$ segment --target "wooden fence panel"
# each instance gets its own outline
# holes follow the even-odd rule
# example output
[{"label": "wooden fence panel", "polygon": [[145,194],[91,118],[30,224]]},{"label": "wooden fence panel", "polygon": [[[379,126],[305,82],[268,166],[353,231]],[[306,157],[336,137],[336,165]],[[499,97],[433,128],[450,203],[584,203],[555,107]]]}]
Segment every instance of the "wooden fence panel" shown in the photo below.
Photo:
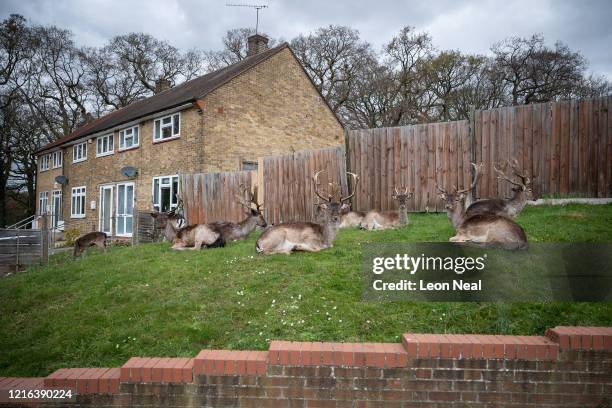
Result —
[{"label": "wooden fence panel", "polygon": [[237,172],[212,173],[184,174],[180,176],[181,196],[184,206],[184,214],[188,224],[196,224],[224,220],[236,222],[245,218],[243,207],[239,204],[236,196],[242,187],[247,187],[252,190],[257,183],[257,171],[239,171]]},{"label": "wooden fence panel", "polygon": [[[268,223],[274,224],[290,221],[305,221],[314,220],[316,199],[312,177],[317,170],[326,170],[320,175],[321,189],[325,188],[331,181],[339,183],[343,195],[347,195],[346,160],[343,148],[338,147],[296,152],[290,155],[265,157],[262,161],[264,178],[265,182],[263,189],[264,214]],[[353,153],[351,160],[357,161]]]},{"label": "wooden fence panel", "polygon": [[611,155],[612,127],[611,119],[612,97],[565,101],[508,107],[476,112],[474,120],[475,132],[475,160],[485,162],[485,171],[478,185],[476,195],[480,197],[506,197],[511,193],[510,184],[497,180],[492,166],[509,158],[516,158],[523,167],[536,176],[534,180],[534,189],[537,196],[546,195],[565,196],[612,197],[612,159]]},{"label": "wooden fence panel", "polygon": [[392,196],[395,187],[412,189],[415,195],[409,204],[409,211],[430,211],[443,210],[442,204],[438,198],[435,188],[436,183],[445,186],[456,186],[463,187],[465,182],[470,180],[469,151],[469,133],[467,121],[451,122],[419,125],[396,128],[385,128],[349,131],[347,143],[349,154],[349,171],[357,173],[361,180],[352,207],[357,210],[367,210],[375,208],[383,210],[392,210],[398,207]]}]

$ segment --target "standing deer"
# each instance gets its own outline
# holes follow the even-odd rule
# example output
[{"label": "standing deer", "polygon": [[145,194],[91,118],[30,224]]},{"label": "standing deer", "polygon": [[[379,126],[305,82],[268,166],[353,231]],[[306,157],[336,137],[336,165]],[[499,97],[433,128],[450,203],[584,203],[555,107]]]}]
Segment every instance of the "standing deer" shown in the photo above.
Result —
[{"label": "standing deer", "polygon": [[[225,221],[221,221],[208,223],[208,226],[215,231],[220,233],[224,241],[227,242],[246,239],[253,230],[257,227],[265,228],[267,225],[262,213],[262,205],[258,203],[256,198],[257,190],[252,194],[249,189],[242,186],[242,194],[236,196],[240,205],[245,208],[246,215],[245,219],[237,223]],[[255,204],[255,208],[251,207]],[[245,195],[248,199],[245,200]]]},{"label": "standing deer", "polygon": [[450,193],[436,185],[441,199],[444,200],[448,216],[457,234],[448,240],[454,242],[466,242],[493,247],[501,247],[509,249],[522,249],[526,248],[528,244],[526,235],[521,226],[514,221],[506,217],[493,214],[479,214],[471,216],[467,216],[465,212],[465,205],[464,201],[467,193],[471,188],[460,190],[454,189]]},{"label": "standing deer", "polygon": [[[485,199],[477,201],[468,206],[466,213],[467,216],[482,214],[492,214],[514,218],[523,210],[529,200],[533,198],[532,181],[532,177],[529,176],[528,172],[520,171],[517,160],[513,158],[512,162],[508,161],[505,165],[498,167],[494,165],[494,169],[497,174],[497,179],[504,180],[512,184],[513,196],[507,199],[501,199],[497,198],[491,199]],[[512,168],[513,174],[521,180],[517,183],[512,177],[507,174],[508,164]]]},{"label": "standing deer", "polygon": [[394,228],[408,223],[407,212],[407,201],[415,194],[412,192],[408,192],[407,186],[401,193],[395,188],[392,198],[398,202],[398,211],[385,211],[371,210],[364,216],[360,226],[369,230]]},{"label": "standing deer", "polygon": [[324,171],[320,170],[313,177],[315,188],[315,195],[324,201],[318,207],[324,211],[323,223],[307,222],[288,222],[275,225],[266,230],[257,240],[256,251],[262,254],[273,254],[278,253],[289,254],[294,251],[301,251],[316,252],[331,247],[339,229],[341,204],[350,199],[355,193],[359,179],[357,175],[352,173],[346,173],[354,177],[353,190],[348,196],[337,199],[335,195],[329,190],[326,198],[319,190],[318,176]]},{"label": "standing deer", "polygon": [[107,242],[107,235],[103,232],[95,231],[84,234],[75,240],[74,247],[73,258],[77,258],[88,248],[92,246],[97,246],[104,249],[106,252]]}]

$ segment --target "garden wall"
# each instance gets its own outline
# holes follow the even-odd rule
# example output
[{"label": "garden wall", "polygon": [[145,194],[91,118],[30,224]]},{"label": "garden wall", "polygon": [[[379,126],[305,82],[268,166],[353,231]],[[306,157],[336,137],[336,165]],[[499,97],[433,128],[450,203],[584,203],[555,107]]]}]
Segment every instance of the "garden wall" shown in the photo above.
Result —
[{"label": "garden wall", "polygon": [[609,407],[612,395],[612,328],[580,327],[557,327],[546,331],[546,336],[517,336],[404,334],[402,343],[337,343],[272,341],[268,351],[203,350],[194,358],[131,358],[120,368],[85,368],[61,369],[43,378],[0,378],[0,394],[5,402],[7,389],[71,388],[78,393],[75,401],[68,403],[41,403],[50,406],[68,405],[93,406],[223,407],[227,406],[258,407],[551,407]]}]

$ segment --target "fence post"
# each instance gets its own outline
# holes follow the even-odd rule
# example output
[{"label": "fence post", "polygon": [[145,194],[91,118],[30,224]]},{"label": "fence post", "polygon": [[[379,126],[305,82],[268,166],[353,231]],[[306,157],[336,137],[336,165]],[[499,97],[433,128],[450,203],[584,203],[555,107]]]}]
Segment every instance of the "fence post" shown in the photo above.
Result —
[{"label": "fence post", "polygon": [[48,262],[49,249],[49,245],[48,218],[46,213],[41,216],[42,223],[41,230],[42,237],[41,235],[42,246],[41,251],[42,249],[41,263]]},{"label": "fence post", "polygon": [[[469,133],[468,137],[469,141],[470,157],[470,163],[476,163],[476,153],[475,130],[475,109],[474,105],[471,105],[469,110],[468,121],[468,127]],[[471,194],[474,200],[478,195],[477,191],[478,189],[477,184]],[[470,165],[470,169],[471,179],[473,180],[475,176],[475,169]]]},{"label": "fence post", "polygon": [[[351,172],[351,166],[349,150],[349,133],[348,129],[344,129],[344,151],[345,169],[345,173]],[[345,174],[347,182],[346,181],[347,189],[347,195],[352,189],[352,185],[353,181],[351,177],[350,179],[347,174]],[[356,209],[355,202],[356,198],[354,195],[350,200],[351,209]],[[341,178],[344,175],[340,175]]]}]

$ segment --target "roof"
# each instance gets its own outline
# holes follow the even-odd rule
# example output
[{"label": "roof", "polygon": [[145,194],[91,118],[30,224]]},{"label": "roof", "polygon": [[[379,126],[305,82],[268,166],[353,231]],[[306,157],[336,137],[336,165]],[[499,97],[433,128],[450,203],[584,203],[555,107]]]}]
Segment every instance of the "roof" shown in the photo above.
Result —
[{"label": "roof", "polygon": [[68,142],[113,128],[122,124],[159,112],[193,102],[203,97],[242,73],[250,69],[284,49],[289,47],[286,42],[278,46],[254,55],[236,63],[188,81],[157,94],[133,103],[94,120],[78,128],[74,131],[38,149],[35,154],[59,146]]}]

